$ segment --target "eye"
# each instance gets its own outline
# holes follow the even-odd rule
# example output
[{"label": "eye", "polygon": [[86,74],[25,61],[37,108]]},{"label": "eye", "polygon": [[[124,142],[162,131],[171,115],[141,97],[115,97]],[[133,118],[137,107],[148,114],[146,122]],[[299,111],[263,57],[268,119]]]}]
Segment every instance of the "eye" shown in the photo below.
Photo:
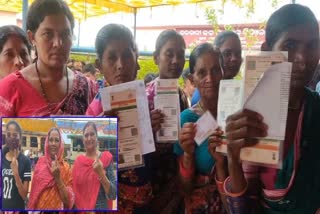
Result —
[{"label": "eye", "polygon": [[296,42],[291,40],[287,41],[283,44],[283,46],[284,50],[292,50],[296,48],[297,46]]},{"label": "eye", "polygon": [[15,54],[11,51],[8,52],[7,51],[5,55],[10,58],[14,58],[15,56]]}]

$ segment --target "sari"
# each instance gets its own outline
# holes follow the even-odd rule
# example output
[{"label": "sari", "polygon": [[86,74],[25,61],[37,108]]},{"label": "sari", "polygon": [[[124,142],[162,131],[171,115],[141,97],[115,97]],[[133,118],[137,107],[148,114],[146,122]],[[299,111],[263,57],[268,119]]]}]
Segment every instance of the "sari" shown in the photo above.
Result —
[{"label": "sari", "polygon": [[53,210],[54,209],[60,210],[65,209],[72,209],[74,202],[74,192],[72,188],[72,181],[71,170],[69,166],[63,159],[64,148],[64,144],[60,133],[59,131],[60,139],[60,145],[59,150],[57,156],[58,162],[60,169],[60,175],[63,182],[67,189],[69,202],[69,206],[67,207],[64,206],[59,193],[58,187],[51,172],[52,160],[49,153],[49,136],[47,136],[45,143],[45,155],[40,158],[37,163],[35,169],[32,180],[29,202],[28,203],[28,209],[39,209],[44,210],[49,209]]},{"label": "sari", "polygon": [[[75,194],[75,205],[77,209],[88,210],[94,210],[97,200],[100,187],[101,186],[98,174],[94,171],[92,166],[94,161],[84,155],[80,155],[75,160],[72,172],[73,180],[73,187]],[[100,160],[102,163],[104,170],[112,164],[112,154],[108,151],[103,151]]]},{"label": "sari", "polygon": [[[320,96],[309,88],[305,88],[305,98],[303,107],[300,112],[295,136],[292,142],[284,141],[285,148],[288,143],[288,150],[284,156],[282,169],[273,169],[264,167],[260,167],[247,164],[243,166],[245,176],[249,185],[246,191],[241,194],[230,194],[230,180],[226,179],[224,186],[228,198],[227,202],[231,213],[247,214],[256,213],[281,214],[287,213],[294,214],[298,214],[302,213],[309,214],[320,213],[320,156],[319,157],[320,146],[319,142],[320,136]],[[263,179],[268,175],[275,179]],[[266,181],[272,180],[271,184],[267,185]]]},{"label": "sari", "polygon": [[44,97],[24,78],[20,71],[12,73],[0,81],[0,116],[35,116],[40,117],[54,115],[64,115],[68,114],[73,115],[84,115],[87,108],[97,92],[94,82],[88,79],[80,73],[76,71],[69,71],[74,73],[73,86],[62,101],[55,103],[48,103]]},{"label": "sari", "polygon": [[[215,161],[210,154],[208,150],[208,139],[206,139],[200,146],[196,145],[194,153],[195,165],[195,176],[192,184],[193,188],[190,194],[184,196],[185,212],[187,214],[195,214],[193,213],[201,214],[210,213],[221,214],[225,212],[217,187],[215,180],[215,170],[214,172]],[[198,104],[197,104],[186,110],[181,113],[181,128],[186,123],[196,123],[197,121],[202,115],[204,113]],[[184,153],[184,151],[177,142],[174,146],[174,152],[181,158]]]}]

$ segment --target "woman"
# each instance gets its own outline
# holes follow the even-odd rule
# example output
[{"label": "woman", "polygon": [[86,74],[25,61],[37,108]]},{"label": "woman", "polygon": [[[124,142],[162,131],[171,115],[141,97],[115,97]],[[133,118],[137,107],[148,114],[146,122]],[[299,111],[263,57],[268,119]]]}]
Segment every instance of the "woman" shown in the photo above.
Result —
[{"label": "woman", "polygon": [[[187,214],[198,213],[223,213],[224,209],[221,202],[220,196],[217,190],[217,186],[221,186],[222,181],[226,179],[225,166],[226,161],[224,157],[215,153],[215,147],[208,146],[216,142],[214,137],[207,138],[199,147],[194,141],[197,128],[195,122],[208,110],[216,119],[217,113],[217,107],[219,88],[219,83],[222,78],[222,73],[220,65],[220,56],[219,52],[215,51],[212,45],[207,42],[196,47],[192,52],[190,56],[190,70],[192,82],[199,90],[201,97],[200,101],[195,105],[181,113],[181,132],[179,138],[179,144],[175,144],[175,152],[179,157],[179,171],[187,193],[185,197],[185,209]],[[222,187],[218,190],[222,191]],[[215,170],[212,169],[215,165]]]},{"label": "woman", "polygon": [[55,210],[72,209],[74,202],[74,193],[72,189],[72,183],[71,170],[68,164],[64,161],[63,157],[64,151],[64,143],[61,137],[61,134],[58,128],[52,128],[48,133],[45,143],[45,155],[40,158],[35,168],[33,175],[31,188],[29,200],[28,205],[28,209],[39,210],[44,210],[48,209]]},{"label": "woman", "polygon": [[0,79],[4,78],[11,73],[22,69],[30,64],[31,45],[28,42],[26,33],[18,27],[13,25],[8,25],[0,27]]},{"label": "woman", "polygon": [[319,29],[317,19],[309,8],[296,4],[290,4],[282,7],[273,13],[267,22],[266,31],[266,40],[262,47],[263,50],[288,51],[288,61],[293,63],[290,88],[287,123],[284,144],[283,168],[279,169],[246,165],[242,166],[239,160],[240,148],[257,143],[256,137],[266,137],[268,130],[261,114],[248,110],[240,111],[232,115],[227,119],[226,132],[228,143],[228,161],[230,178],[225,181],[225,189],[227,190],[229,205],[232,213],[300,213],[313,214],[320,206],[320,160],[319,156],[320,146],[319,142],[320,136],[320,99],[317,93],[305,88],[311,79],[319,60]]},{"label": "woman", "polygon": [[[231,31],[221,31],[217,36],[214,41],[214,47],[220,50],[221,53],[223,58],[223,64],[222,64],[224,75],[223,79],[233,79],[239,73],[241,64],[242,64],[242,53],[241,42],[239,36],[235,32]],[[198,89],[196,89],[194,93],[191,101],[192,105],[196,104],[200,99],[200,97]]]},{"label": "woman", "polygon": [[[139,67],[137,59],[137,51],[133,36],[130,30],[125,26],[117,24],[110,24],[105,26],[98,32],[95,44],[97,54],[99,61],[101,73],[104,75],[105,81],[111,85],[115,85],[132,81],[135,79]],[[118,185],[119,189],[118,200],[118,213],[149,213],[149,203],[152,198],[152,189],[150,181],[149,168],[149,155],[144,156],[145,167],[141,167],[134,169],[130,169],[118,172]],[[87,110],[86,114],[95,116],[103,114],[103,112],[100,95],[98,94]]]},{"label": "woman", "polygon": [[24,155],[20,152],[21,141],[22,139],[22,130],[19,124],[15,121],[11,120],[6,124],[5,141],[6,145],[2,151],[2,185],[3,189],[2,202],[2,209],[5,210],[21,209],[25,209],[25,201],[27,197],[29,187],[29,183],[31,179],[31,163],[29,159]]},{"label": "woman", "polygon": [[113,172],[112,155],[111,153],[107,151],[101,152],[97,149],[98,141],[97,129],[95,123],[91,122],[87,122],[83,129],[83,141],[86,153],[77,157],[74,163],[72,175],[73,175],[73,187],[75,194],[75,205],[77,209],[88,210],[104,210],[108,209],[107,200],[116,200],[116,180]]},{"label": "woman", "polygon": [[0,116],[46,116],[60,114],[68,114],[83,115],[96,92],[96,89],[93,82],[89,80],[80,73],[69,70],[67,66],[72,40],[74,24],[74,19],[72,14],[66,3],[62,0],[42,1],[44,0],[35,0],[28,10],[27,27],[29,39],[35,49],[37,58],[34,63],[21,70],[9,75],[0,81],[0,101]]}]

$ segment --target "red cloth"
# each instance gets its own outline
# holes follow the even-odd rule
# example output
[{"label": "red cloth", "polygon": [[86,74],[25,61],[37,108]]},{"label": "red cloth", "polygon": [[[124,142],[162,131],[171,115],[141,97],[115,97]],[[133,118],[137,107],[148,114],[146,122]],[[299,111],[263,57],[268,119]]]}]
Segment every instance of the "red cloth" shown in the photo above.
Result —
[{"label": "red cloth", "polygon": [[[84,209],[82,210],[94,209],[96,202],[100,186],[99,176],[94,171],[92,166],[94,161],[84,155],[79,155],[74,163],[73,170],[73,187],[75,194],[75,204],[77,209]],[[100,159],[104,168],[108,167],[112,162],[112,154],[107,151],[102,153]]]}]

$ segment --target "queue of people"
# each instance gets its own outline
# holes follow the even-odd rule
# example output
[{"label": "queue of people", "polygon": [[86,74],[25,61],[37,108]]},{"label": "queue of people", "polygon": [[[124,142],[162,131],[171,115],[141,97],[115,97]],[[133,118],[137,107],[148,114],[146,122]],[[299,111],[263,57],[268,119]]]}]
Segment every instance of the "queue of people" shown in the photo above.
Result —
[{"label": "queue of people", "polygon": [[[122,170],[115,176],[112,170],[112,155],[108,152],[97,151],[97,130],[94,123],[87,123],[83,131],[83,141],[85,148],[85,153],[77,158],[71,171],[69,164],[63,161],[63,142],[59,130],[54,128],[49,131],[45,145],[45,155],[39,159],[34,171],[31,190],[27,205],[27,209],[47,209],[62,210],[79,209],[104,210],[108,209],[107,200],[118,199],[118,213],[188,213],[316,213],[320,206],[320,160],[319,155],[320,103],[319,95],[309,87],[320,58],[319,26],[316,17],[309,8],[296,4],[288,4],[275,11],[270,17],[266,26],[266,38],[260,50],[265,51],[288,51],[288,61],[292,63],[292,73],[282,169],[277,169],[240,162],[240,149],[256,144],[258,138],[267,136],[268,129],[262,114],[246,109],[228,116],[225,133],[219,128],[199,146],[193,141],[197,131],[196,121],[208,110],[216,119],[220,81],[224,79],[232,79],[238,74],[242,61],[241,43],[237,34],[230,31],[221,32],[215,39],[214,44],[206,43],[200,44],[193,49],[190,56],[188,78],[199,94],[198,100],[190,106],[190,95],[179,89],[181,121],[181,128],[178,143],[156,143],[156,152],[144,155],[144,167]],[[8,31],[4,40],[0,40],[0,67],[2,78],[0,82],[0,116],[43,116],[64,115],[117,116],[116,112],[103,112],[101,97],[94,82],[79,72],[68,69],[67,65],[69,56],[74,20],[69,8],[63,0],[35,0],[30,6],[27,23],[27,34],[12,26],[0,29],[0,36],[2,31]],[[119,24],[107,24],[97,33],[95,46],[99,68],[106,84],[102,84],[98,87],[107,87],[129,82],[135,80],[139,69],[138,52],[132,33],[127,27]],[[3,209],[24,209],[27,199],[28,187],[31,180],[31,168],[28,159],[19,150],[21,142],[21,127],[15,122],[9,122],[6,126],[6,145],[2,152],[2,183],[12,187],[3,189]],[[155,44],[154,63],[158,66],[159,77],[146,84],[146,94],[148,98],[152,130],[154,135],[161,128],[165,115],[158,109],[154,109],[155,84],[158,79],[178,79],[182,73],[185,63],[185,53],[186,45],[182,36],[174,30],[166,30],[161,32]],[[222,136],[226,136],[227,148],[227,156],[216,151],[217,147],[222,145]],[[7,46],[15,44],[10,60],[5,58]],[[29,40],[37,56],[31,64]]]}]

